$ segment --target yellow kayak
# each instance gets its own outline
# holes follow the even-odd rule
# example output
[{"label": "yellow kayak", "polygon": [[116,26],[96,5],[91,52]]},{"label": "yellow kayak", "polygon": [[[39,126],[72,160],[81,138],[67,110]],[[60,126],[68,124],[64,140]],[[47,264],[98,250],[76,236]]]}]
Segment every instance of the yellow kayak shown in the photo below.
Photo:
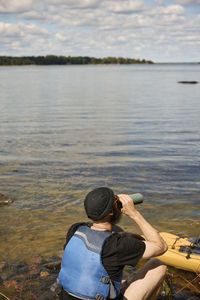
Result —
[{"label": "yellow kayak", "polygon": [[161,232],[160,234],[166,242],[168,246],[168,251],[162,255],[158,257],[159,259],[168,265],[181,269],[197,273],[200,273],[200,239],[196,238],[191,238],[180,237],[171,233]]}]

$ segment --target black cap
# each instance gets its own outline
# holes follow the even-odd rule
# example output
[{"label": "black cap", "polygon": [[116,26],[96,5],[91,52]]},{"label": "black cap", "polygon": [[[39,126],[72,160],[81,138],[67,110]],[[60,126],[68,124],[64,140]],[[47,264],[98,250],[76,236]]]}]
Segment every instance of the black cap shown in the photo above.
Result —
[{"label": "black cap", "polygon": [[94,221],[101,220],[107,215],[111,212],[113,206],[113,202],[115,198],[114,192],[109,188],[105,187],[101,187],[95,189],[88,193],[84,201],[84,205],[87,216]]}]

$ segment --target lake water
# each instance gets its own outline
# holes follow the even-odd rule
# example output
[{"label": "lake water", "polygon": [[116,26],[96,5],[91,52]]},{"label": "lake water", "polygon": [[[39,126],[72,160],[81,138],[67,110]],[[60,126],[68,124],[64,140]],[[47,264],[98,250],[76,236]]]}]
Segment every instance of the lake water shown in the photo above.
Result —
[{"label": "lake water", "polygon": [[[33,251],[48,255],[54,253],[61,249],[66,228],[70,223],[85,218],[82,205],[85,194],[93,188],[101,186],[109,186],[117,193],[129,193],[140,192],[144,194],[145,201],[139,208],[149,220],[156,224],[158,229],[195,235],[200,233],[200,197],[200,84],[179,84],[178,81],[189,80],[200,81],[200,64],[165,65],[64,66],[0,67],[0,192],[14,199],[14,203],[9,206],[0,207],[0,239],[3,259],[18,259],[23,256],[31,256]],[[130,226],[127,219],[123,219],[124,226]]]}]

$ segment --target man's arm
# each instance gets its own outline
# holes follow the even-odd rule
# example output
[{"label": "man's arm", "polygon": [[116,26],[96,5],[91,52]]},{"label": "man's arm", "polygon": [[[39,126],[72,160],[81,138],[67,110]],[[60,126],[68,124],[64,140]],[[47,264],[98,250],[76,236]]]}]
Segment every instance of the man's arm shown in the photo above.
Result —
[{"label": "man's arm", "polygon": [[146,248],[144,253],[142,257],[146,259],[161,255],[167,251],[168,247],[166,243],[162,238],[159,233],[151,224],[147,222],[144,218],[135,208],[133,201],[128,195],[120,194],[118,197],[122,204],[122,208],[121,211],[130,218],[138,225],[145,237],[146,241],[143,242],[146,244]]}]

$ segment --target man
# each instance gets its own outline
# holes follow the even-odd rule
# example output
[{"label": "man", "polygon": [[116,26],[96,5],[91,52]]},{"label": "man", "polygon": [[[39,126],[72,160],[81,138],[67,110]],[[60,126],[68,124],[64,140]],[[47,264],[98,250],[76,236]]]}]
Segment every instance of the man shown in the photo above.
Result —
[{"label": "man", "polygon": [[[149,260],[139,272],[133,277],[126,281],[122,281],[122,276],[123,268],[127,265],[135,267],[141,258],[147,259],[155,257],[160,255],[167,251],[167,245],[160,235],[143,217],[135,208],[133,201],[129,196],[124,194],[114,195],[113,191],[106,187],[102,187],[89,192],[84,201],[85,210],[87,215],[93,222],[91,223],[77,223],[71,226],[68,232],[62,262],[62,266],[59,275],[59,281],[62,287],[60,299],[74,300],[81,299],[94,299],[98,300],[111,299],[126,299],[130,300],[155,299],[159,293],[163,283],[166,271],[166,267],[163,263],[156,259]],[[116,225],[122,214],[126,215],[138,225],[144,236],[145,240],[138,235],[124,232]]]}]

